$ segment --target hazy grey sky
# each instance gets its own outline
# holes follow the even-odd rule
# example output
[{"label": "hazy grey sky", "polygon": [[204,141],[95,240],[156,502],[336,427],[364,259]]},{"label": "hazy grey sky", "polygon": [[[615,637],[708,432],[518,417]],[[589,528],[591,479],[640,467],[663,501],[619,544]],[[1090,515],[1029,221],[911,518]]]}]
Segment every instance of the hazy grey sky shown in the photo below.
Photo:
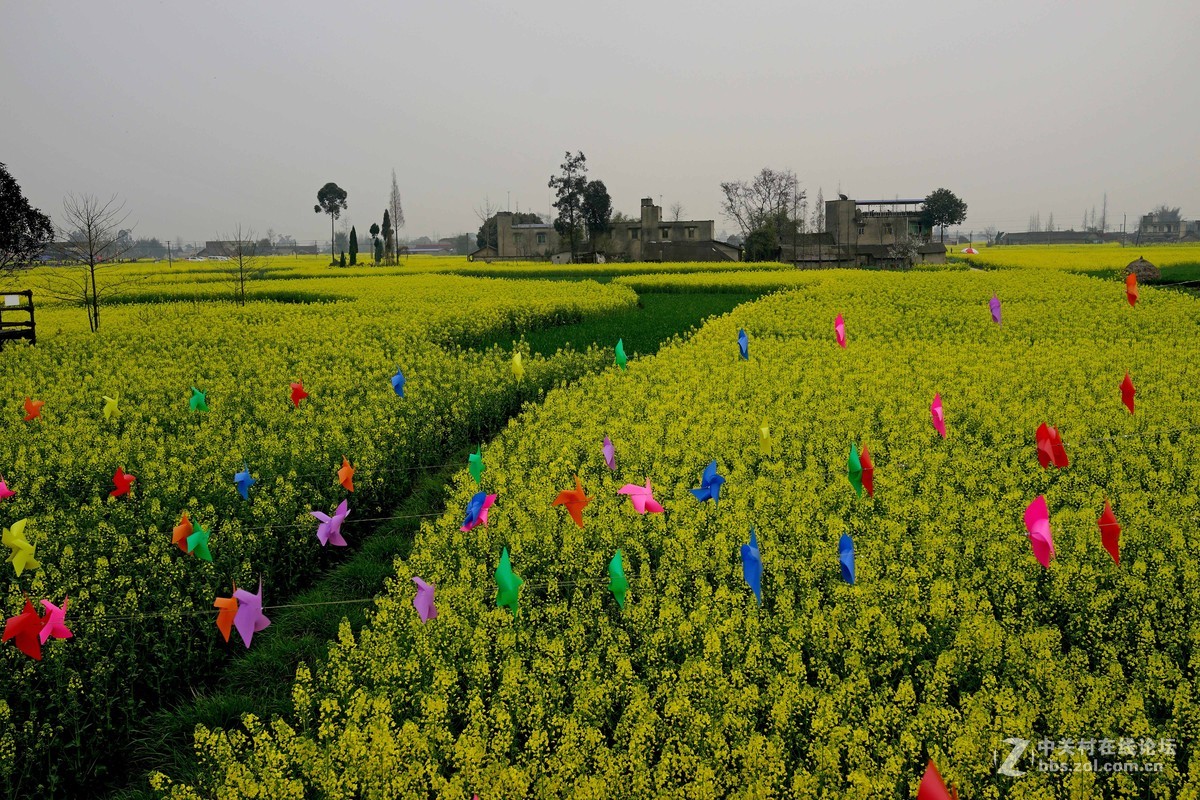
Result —
[{"label": "hazy grey sky", "polygon": [[585,152],[591,176],[606,182],[617,210],[635,213],[642,195],[684,204],[687,214],[735,230],[719,213],[719,181],[748,177],[764,166],[793,169],[809,193],[843,191],[856,199],[920,196],[942,185],[955,191],[971,206],[967,226],[1024,230],[1031,212],[1071,227],[1108,192],[1110,222],[1166,201],[1200,217],[1200,2],[963,2],[742,2],[399,0],[392,2],[39,2],[0,0],[0,155],[32,201],[57,220],[68,191],[124,196],[139,235],[204,240],[242,225],[310,240],[329,236],[328,218],[312,213],[317,188],[331,179],[349,191],[349,219],[362,230],[382,215],[393,166],[400,181],[410,235],[447,235],[479,227],[472,208],[484,198],[545,212],[548,180],[567,149]]}]

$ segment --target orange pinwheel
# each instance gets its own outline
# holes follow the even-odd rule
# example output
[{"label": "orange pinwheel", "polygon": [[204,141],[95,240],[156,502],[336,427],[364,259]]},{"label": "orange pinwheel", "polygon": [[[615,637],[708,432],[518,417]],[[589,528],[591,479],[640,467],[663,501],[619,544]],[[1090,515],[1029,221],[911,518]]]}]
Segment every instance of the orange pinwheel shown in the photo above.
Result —
[{"label": "orange pinwheel", "polygon": [[227,598],[219,597],[214,600],[214,607],[220,609],[217,617],[216,624],[226,642],[230,641],[229,640],[233,623],[238,610],[238,600],[234,597]]},{"label": "orange pinwheel", "polygon": [[45,403],[44,401],[36,400],[26,397],[24,401],[24,406],[25,414],[24,421],[28,422],[41,417],[41,410]]},{"label": "orange pinwheel", "polygon": [[578,527],[583,528],[582,510],[594,499],[585,495],[580,478],[577,474],[575,477],[576,485],[575,489],[560,492],[551,506],[564,505]]},{"label": "orange pinwheel", "polygon": [[1131,307],[1136,305],[1139,298],[1138,285],[1136,274],[1130,273],[1126,279],[1126,289],[1127,299]]},{"label": "orange pinwheel", "polygon": [[349,492],[354,492],[353,477],[355,470],[345,456],[343,456],[343,463],[338,472],[339,483]]},{"label": "orange pinwheel", "polygon": [[172,540],[184,553],[188,552],[187,539],[193,532],[193,527],[186,510],[182,512],[180,522],[174,527]]}]

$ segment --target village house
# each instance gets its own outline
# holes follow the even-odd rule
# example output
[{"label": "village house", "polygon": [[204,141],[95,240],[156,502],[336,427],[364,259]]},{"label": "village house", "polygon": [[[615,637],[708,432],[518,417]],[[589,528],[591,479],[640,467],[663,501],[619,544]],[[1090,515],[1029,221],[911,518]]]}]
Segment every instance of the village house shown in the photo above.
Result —
[{"label": "village house", "polygon": [[[595,241],[593,250],[583,256],[589,259],[617,261],[737,261],[740,257],[740,248],[714,239],[714,220],[663,220],[661,207],[654,204],[652,198],[642,198],[639,219],[614,222],[610,231]],[[570,261],[569,243],[548,223],[513,223],[513,216],[509,211],[496,214],[497,241],[473,252],[470,256],[479,260],[531,260],[548,259],[558,262]]]},{"label": "village house", "polygon": [[789,241],[786,235],[780,243],[781,259],[805,267],[851,266],[882,267],[908,266],[903,259],[892,254],[897,242],[906,238],[916,241],[916,263],[945,263],[946,249],[942,243],[931,241],[932,231],[923,219],[923,199],[857,201],[843,196],[825,202],[825,230],[819,233],[799,234]]}]

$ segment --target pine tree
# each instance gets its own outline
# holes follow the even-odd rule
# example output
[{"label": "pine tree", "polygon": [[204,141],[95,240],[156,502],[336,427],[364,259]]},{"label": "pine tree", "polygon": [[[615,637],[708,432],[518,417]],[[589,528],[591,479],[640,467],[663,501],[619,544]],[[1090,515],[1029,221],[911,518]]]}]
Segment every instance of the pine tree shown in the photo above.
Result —
[{"label": "pine tree", "polygon": [[394,232],[389,211],[385,207],[381,231],[384,242],[384,264],[393,264],[395,251]]},{"label": "pine tree", "polygon": [[352,267],[357,264],[358,245],[356,230],[354,226],[352,226],[349,239],[349,263]]}]

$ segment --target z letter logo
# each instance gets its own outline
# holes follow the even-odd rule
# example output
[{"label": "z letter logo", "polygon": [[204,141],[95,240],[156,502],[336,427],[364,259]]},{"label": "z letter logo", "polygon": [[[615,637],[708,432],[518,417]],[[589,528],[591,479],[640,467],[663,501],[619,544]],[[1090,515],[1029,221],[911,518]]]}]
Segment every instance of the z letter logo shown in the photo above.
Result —
[{"label": "z letter logo", "polygon": [[1029,740],[1017,738],[1006,738],[1003,743],[1011,745],[1012,749],[1008,756],[998,768],[998,772],[1003,775],[1011,777],[1018,777],[1022,776],[1026,773],[1015,768],[1017,763],[1029,744]]}]

